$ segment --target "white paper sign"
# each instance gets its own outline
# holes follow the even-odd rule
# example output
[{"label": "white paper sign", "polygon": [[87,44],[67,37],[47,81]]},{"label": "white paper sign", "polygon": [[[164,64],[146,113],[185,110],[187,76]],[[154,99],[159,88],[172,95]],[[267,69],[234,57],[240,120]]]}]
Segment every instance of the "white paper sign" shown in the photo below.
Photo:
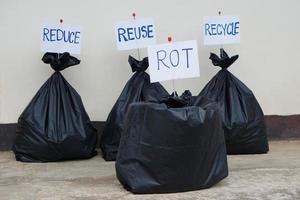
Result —
[{"label": "white paper sign", "polygon": [[158,45],[153,45],[148,47],[149,70],[151,83],[154,82],[177,79],[196,77],[200,76],[200,75],[197,46],[197,40],[192,40],[194,41],[189,41],[170,43]]},{"label": "white paper sign", "polygon": [[130,49],[143,48],[156,43],[156,36],[155,31],[154,20],[152,19],[140,19],[138,20],[124,21],[116,23],[115,26],[115,31],[117,42],[117,48],[120,50],[126,50]]},{"label": "white paper sign", "polygon": [[203,29],[204,39],[204,45],[212,45],[225,44],[229,44],[240,43],[240,21],[238,16],[205,16],[204,19],[204,25]]},{"label": "white paper sign", "polygon": [[70,26],[59,24],[61,25],[54,25],[46,24],[42,26],[41,37],[41,50],[44,52],[48,52],[59,53],[68,52],[72,54],[80,54],[81,44],[81,26]]}]

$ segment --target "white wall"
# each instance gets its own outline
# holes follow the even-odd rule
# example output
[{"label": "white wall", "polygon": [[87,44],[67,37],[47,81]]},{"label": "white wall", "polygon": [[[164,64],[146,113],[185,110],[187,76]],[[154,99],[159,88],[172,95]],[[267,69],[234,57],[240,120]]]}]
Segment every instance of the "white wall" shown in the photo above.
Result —
[{"label": "white wall", "polygon": [[[124,85],[131,75],[131,71],[127,61],[128,54],[136,55],[136,51],[117,51],[115,43],[115,36],[113,32],[113,25],[115,21],[131,19],[131,13],[136,12],[138,18],[151,17],[155,19],[158,43],[165,43],[169,35],[173,36],[174,41],[197,39],[202,76],[198,78],[175,81],[175,87],[180,92],[188,88],[196,95],[219,69],[213,66],[208,58],[211,51],[218,52],[218,47],[203,47],[202,28],[203,15],[216,15],[221,8],[223,15],[239,15],[241,20],[241,44],[224,46],[230,55],[239,54],[241,58],[229,69],[254,92],[263,109],[266,114],[300,114],[300,68],[298,59],[300,55],[300,28],[299,24],[300,14],[300,0],[294,0],[281,1],[277,0],[253,0],[249,1],[229,0],[207,0],[203,1],[195,0],[186,1],[182,0],[145,1],[139,0],[87,0],[83,1],[67,0],[25,0],[0,0],[0,6],[0,123],[16,122],[19,115],[40,87],[53,72],[48,65],[42,63],[41,58],[43,54],[40,50],[40,29],[43,22],[57,23],[61,17],[66,24],[80,24],[83,28],[83,40],[82,53],[80,57],[82,61],[80,65],[66,69],[63,73],[66,78],[79,93],[92,120],[105,120],[109,111],[120,93]],[[171,92],[171,82],[165,82],[164,86]],[[142,55],[146,56],[146,51],[142,49]]]}]

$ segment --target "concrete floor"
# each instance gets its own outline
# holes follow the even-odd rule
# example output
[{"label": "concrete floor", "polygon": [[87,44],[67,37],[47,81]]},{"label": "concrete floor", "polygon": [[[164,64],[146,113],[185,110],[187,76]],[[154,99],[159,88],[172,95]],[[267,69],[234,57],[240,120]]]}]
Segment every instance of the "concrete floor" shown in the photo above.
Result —
[{"label": "concrete floor", "polygon": [[48,200],[52,199],[65,200],[106,200],[110,199],[115,200],[178,200],[192,200],[199,199],[209,200],[213,199],[230,200],[300,200],[300,140],[296,141],[274,141],[270,142],[270,153],[263,155],[252,155],[228,156],[229,166],[229,176],[218,184],[209,189],[191,192],[155,195],[133,195],[122,188],[115,176],[114,162],[106,162],[99,156],[89,160],[73,161],[54,163],[39,164],[35,163],[34,164],[15,162],[13,152],[0,152],[0,199],[3,200],[36,200]]}]

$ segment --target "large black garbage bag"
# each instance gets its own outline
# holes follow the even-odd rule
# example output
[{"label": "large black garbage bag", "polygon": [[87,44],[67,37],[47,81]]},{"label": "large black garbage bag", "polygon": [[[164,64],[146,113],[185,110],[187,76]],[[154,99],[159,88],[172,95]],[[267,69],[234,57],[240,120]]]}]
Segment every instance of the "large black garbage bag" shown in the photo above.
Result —
[{"label": "large black garbage bag", "polygon": [[45,63],[49,63],[55,71],[39,90],[19,118],[17,126],[17,134],[13,150],[15,154],[16,160],[27,162],[45,162],[89,158],[96,155],[95,147],[97,140],[97,135],[96,130],[92,125],[88,115],[85,110],[79,94],[75,90],[65,79],[59,71],[64,69],[70,66],[80,64],[79,60],[67,53],[59,55],[55,53],[46,53],[42,59]]},{"label": "large black garbage bag", "polygon": [[[208,106],[204,109],[198,106],[187,106],[189,101],[185,101],[175,95],[169,100],[163,100],[165,103],[160,104],[156,103],[134,103],[130,105],[126,118],[125,127],[122,135],[118,154],[116,162],[116,171],[117,177],[123,186],[128,190],[134,193],[163,193],[188,191],[206,188],[210,187],[224,178],[228,175],[227,159],[226,148],[222,126],[222,122],[217,110],[212,107]],[[181,102],[174,102],[178,100]]]},{"label": "large black garbage bag", "polygon": [[220,66],[222,69],[214,76],[200,93],[198,99],[200,99],[204,97],[212,100],[218,103],[222,119],[228,154],[248,154],[265,153],[269,151],[266,133],[266,125],[265,125],[263,112],[251,90],[226,69],[238,58],[238,55],[231,57],[230,58],[222,48],[220,51],[220,58],[211,52],[210,58],[215,66]]},{"label": "large black garbage bag", "polygon": [[103,154],[103,158],[107,161],[114,161],[117,155],[120,139],[124,126],[125,115],[126,115],[129,105],[134,102],[140,102],[144,101],[151,102],[158,102],[162,97],[170,95],[167,92],[160,83],[150,83],[150,77],[145,71],[148,67],[148,59],[147,57],[140,61],[137,60],[130,56],[129,55],[128,61],[131,67],[134,74],[126,84],[123,90],[115,104],[112,109],[107,119],[106,123],[100,142],[100,146]]}]

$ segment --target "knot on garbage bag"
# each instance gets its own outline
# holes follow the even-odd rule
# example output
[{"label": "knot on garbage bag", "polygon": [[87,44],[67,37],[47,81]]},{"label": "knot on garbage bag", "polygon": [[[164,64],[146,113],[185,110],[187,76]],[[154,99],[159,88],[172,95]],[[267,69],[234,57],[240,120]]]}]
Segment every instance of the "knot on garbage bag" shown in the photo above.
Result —
[{"label": "knot on garbage bag", "polygon": [[167,105],[167,107],[174,108],[179,108],[192,105],[193,99],[192,94],[189,90],[185,90],[182,94],[183,95],[179,96],[178,95],[176,91],[174,92],[170,95],[165,97],[160,100],[160,103],[163,103]]},{"label": "knot on garbage bag", "polygon": [[61,54],[57,53],[52,53],[49,52],[45,53],[42,59],[43,62],[47,64],[50,64],[51,68],[56,71],[61,71],[71,66],[77,65],[81,62],[77,58],[72,56],[67,52]]},{"label": "knot on garbage bag", "polygon": [[129,56],[128,61],[131,67],[132,71],[133,72],[137,72],[135,71],[139,72],[144,71],[148,68],[149,64],[148,61],[148,57],[142,58],[144,59],[140,61],[138,60],[137,60],[131,56]]},{"label": "knot on garbage bag", "polygon": [[237,55],[233,55],[235,56],[229,57],[228,55],[222,47],[220,50],[220,57],[213,53],[211,53],[209,59],[212,60],[213,65],[215,66],[219,66],[223,69],[226,69],[231,65],[237,60],[239,56]]}]

